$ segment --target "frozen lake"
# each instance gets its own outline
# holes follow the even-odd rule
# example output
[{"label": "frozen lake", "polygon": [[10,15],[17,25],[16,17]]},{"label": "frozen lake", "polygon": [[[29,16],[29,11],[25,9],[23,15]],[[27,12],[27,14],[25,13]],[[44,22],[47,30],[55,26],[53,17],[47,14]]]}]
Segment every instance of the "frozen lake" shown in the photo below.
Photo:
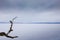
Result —
[{"label": "frozen lake", "polygon": [[[13,30],[15,30],[8,35],[16,36],[20,36],[19,37],[12,40],[16,40],[60,40],[60,24],[14,24],[13,26]],[[10,25],[11,24],[0,24],[0,32],[2,32],[2,31],[7,33],[9,29]],[[0,40],[11,40],[13,39],[9,39],[11,38],[1,37],[0,35]]]}]

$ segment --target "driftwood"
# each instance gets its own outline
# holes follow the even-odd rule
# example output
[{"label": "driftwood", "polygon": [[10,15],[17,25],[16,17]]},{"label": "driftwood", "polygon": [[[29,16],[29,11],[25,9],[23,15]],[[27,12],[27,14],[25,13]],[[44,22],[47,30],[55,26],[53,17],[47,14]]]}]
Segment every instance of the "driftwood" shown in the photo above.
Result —
[{"label": "driftwood", "polygon": [[13,31],[12,26],[13,26],[13,22],[16,18],[17,17],[13,18],[14,19],[10,20],[11,25],[9,31],[7,33],[3,32],[0,32],[0,36],[4,36],[9,38],[13,38],[11,39],[16,38],[19,36],[11,36],[7,35],[12,32],[10,31]]}]

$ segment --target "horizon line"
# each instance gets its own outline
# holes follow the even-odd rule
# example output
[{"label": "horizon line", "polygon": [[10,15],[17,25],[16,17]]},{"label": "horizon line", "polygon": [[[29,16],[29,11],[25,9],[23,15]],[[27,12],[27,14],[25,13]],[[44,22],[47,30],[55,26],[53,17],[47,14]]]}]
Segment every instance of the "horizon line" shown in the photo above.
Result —
[{"label": "horizon line", "polygon": [[[14,22],[14,24],[60,24],[60,22]],[[0,24],[9,24],[9,22],[0,22]]]}]

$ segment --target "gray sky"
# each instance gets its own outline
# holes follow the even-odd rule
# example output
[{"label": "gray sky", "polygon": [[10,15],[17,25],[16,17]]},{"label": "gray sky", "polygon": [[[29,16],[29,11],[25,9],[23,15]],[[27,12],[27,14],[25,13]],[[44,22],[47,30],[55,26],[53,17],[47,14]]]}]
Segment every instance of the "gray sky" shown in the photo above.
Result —
[{"label": "gray sky", "polygon": [[[60,0],[0,0],[0,22],[10,22],[8,21],[16,16],[19,17],[14,21],[17,22],[27,23],[30,22],[60,22]],[[13,25],[13,29],[14,31],[9,35],[16,35],[20,37],[16,39],[12,39],[14,40],[59,40],[60,38],[60,24],[15,24]],[[0,33],[2,31],[7,32],[9,29],[10,25],[8,24],[0,24]],[[1,40],[12,40],[5,37],[1,37],[0,35]]]},{"label": "gray sky", "polygon": [[6,21],[6,22],[13,18],[13,17],[18,16],[18,19],[17,17],[16,21],[25,23],[28,22],[42,22],[40,21],[45,22],[46,22],[50,21],[48,22],[53,21],[58,21],[59,23],[60,19],[60,0],[0,0],[0,21]]}]

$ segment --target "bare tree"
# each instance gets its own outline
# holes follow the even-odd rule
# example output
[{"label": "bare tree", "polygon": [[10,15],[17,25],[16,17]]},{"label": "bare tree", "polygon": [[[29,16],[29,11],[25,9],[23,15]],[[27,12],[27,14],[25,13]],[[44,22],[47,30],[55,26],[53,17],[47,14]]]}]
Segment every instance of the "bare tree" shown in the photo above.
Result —
[{"label": "bare tree", "polygon": [[11,20],[10,21],[11,25],[10,29],[7,33],[3,32],[0,32],[0,36],[4,36],[9,38],[13,38],[11,39],[16,38],[19,36],[9,36],[8,34],[12,31],[13,31],[12,27],[13,25],[13,21],[18,17],[16,17]]}]

